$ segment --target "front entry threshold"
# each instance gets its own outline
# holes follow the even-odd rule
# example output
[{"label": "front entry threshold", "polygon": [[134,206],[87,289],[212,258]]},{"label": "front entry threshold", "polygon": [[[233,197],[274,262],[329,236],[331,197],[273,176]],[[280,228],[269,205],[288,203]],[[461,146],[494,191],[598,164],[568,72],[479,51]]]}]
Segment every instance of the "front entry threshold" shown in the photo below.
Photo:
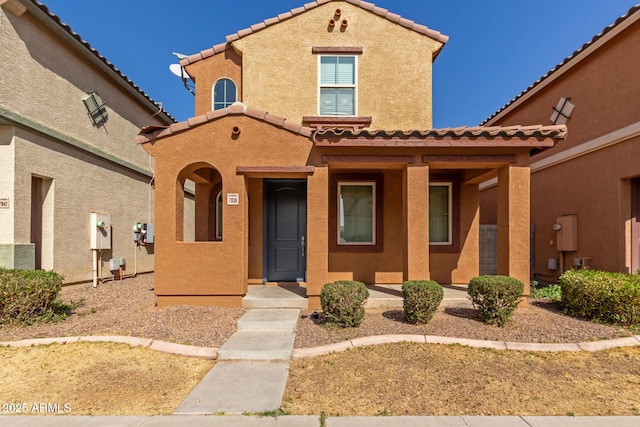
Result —
[{"label": "front entry threshold", "polygon": [[275,282],[274,281],[272,285],[249,285],[247,293],[242,300],[242,304],[243,308],[296,308],[304,310],[308,309],[308,300],[306,296],[306,288],[299,286],[294,282],[283,284]]}]

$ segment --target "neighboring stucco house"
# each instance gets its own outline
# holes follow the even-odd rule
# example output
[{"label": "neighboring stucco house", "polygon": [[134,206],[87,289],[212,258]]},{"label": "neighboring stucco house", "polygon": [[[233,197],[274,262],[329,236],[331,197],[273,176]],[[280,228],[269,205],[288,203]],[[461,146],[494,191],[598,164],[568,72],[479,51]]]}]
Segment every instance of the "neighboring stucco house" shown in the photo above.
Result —
[{"label": "neighboring stucco house", "polygon": [[[397,284],[409,279],[434,279],[441,283],[465,283],[478,274],[479,220],[479,183],[498,176],[499,248],[500,272],[529,282],[529,152],[554,147],[565,134],[566,126],[529,126],[432,129],[432,63],[448,40],[447,36],[363,1],[313,1],[227,37],[226,42],[181,60],[182,65],[195,82],[195,117],[167,128],[150,126],[142,130],[137,140],[156,160],[156,263],[155,290],[159,306],[185,303],[239,306],[249,284],[296,282],[305,285],[310,307],[319,307],[319,297],[323,284],[340,279],[352,279],[371,284]],[[185,241],[184,186],[195,182],[195,242]]]},{"label": "neighboring stucco house", "polygon": [[[640,80],[640,6],[636,6],[524,91],[485,122],[489,126],[505,126],[522,122],[549,123],[566,121],[569,131],[566,141],[556,147],[534,155],[531,160],[531,220],[535,227],[535,274],[548,280],[577,265],[610,271],[635,272],[640,268]],[[497,214],[495,203],[499,190],[493,181],[481,186],[481,224],[496,224]]]},{"label": "neighboring stucco house", "polygon": [[[175,121],[126,77],[39,2],[30,0],[0,0],[0,267],[53,270],[64,275],[66,284],[93,280],[94,270],[102,270],[103,277],[110,278],[109,258],[124,258],[126,274],[153,271],[153,245],[135,244],[133,229],[134,223],[153,223],[152,159],[141,147],[131,144],[140,128],[148,124],[169,125]],[[105,215],[92,222],[91,212]]]}]

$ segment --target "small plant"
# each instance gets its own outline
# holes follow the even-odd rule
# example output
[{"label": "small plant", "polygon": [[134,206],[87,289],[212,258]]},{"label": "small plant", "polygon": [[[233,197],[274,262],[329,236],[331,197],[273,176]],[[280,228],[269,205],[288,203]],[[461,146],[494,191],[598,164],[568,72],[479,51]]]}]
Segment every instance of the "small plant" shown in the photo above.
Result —
[{"label": "small plant", "polygon": [[531,281],[531,296],[535,298],[542,299],[546,299],[550,300],[554,302],[558,302],[561,300],[562,296],[561,288],[559,284],[551,284],[547,285],[541,284],[536,281]]},{"label": "small plant", "polygon": [[636,275],[589,270],[569,270],[560,277],[560,284],[562,292],[562,307],[566,314],[590,319],[594,321],[611,323],[623,326],[640,326],[640,277]]},{"label": "small plant", "polygon": [[369,291],[363,283],[355,281],[335,281],[324,285],[320,296],[321,304],[325,317],[328,322],[344,327],[356,327],[361,324],[365,314],[364,305],[369,295]]},{"label": "small plant", "polygon": [[509,322],[523,294],[524,285],[518,280],[514,278],[506,276],[480,276],[472,279],[469,284],[468,292],[473,304],[479,311],[479,317],[484,322],[502,327]]},{"label": "small plant", "polygon": [[437,310],[443,298],[444,293],[442,287],[436,281],[420,280],[413,281],[405,281],[402,286],[403,298],[403,306],[407,322],[415,324],[419,323],[424,324],[429,322]]},{"label": "small plant", "polygon": [[39,321],[56,320],[56,314],[66,313],[66,307],[57,298],[58,293],[61,288],[63,276],[51,271],[12,270],[0,268],[0,324],[5,323],[32,324]]}]

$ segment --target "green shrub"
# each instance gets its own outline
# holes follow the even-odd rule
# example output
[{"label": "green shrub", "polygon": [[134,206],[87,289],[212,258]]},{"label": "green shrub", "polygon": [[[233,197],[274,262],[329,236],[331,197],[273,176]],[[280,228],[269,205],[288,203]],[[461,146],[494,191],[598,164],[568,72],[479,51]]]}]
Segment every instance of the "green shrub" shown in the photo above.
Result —
[{"label": "green shrub", "polygon": [[405,281],[402,286],[403,298],[403,306],[407,322],[416,324],[420,323],[424,324],[429,322],[437,310],[444,296],[443,288],[437,282],[429,280],[414,280],[412,281]]},{"label": "green shrub", "polygon": [[356,327],[361,324],[365,314],[364,305],[369,295],[369,291],[363,283],[355,281],[335,281],[324,285],[320,297],[322,308],[327,321],[343,327]]},{"label": "green shrub", "polygon": [[562,292],[562,299],[561,304],[565,313],[573,316],[587,318],[595,321],[615,324],[625,326],[640,325],[640,276],[628,274],[588,270],[569,270],[560,277],[560,284]]},{"label": "green shrub", "polygon": [[542,299],[548,299],[554,302],[560,302],[562,295],[561,288],[559,284],[540,284],[534,280],[531,284],[531,296],[535,298]]},{"label": "green shrub", "polygon": [[32,323],[42,316],[50,316],[53,310],[58,292],[61,288],[63,277],[55,272],[20,270],[13,270],[0,268],[0,324],[9,323]]},{"label": "green shrub", "polygon": [[506,276],[480,276],[472,279],[469,284],[468,292],[473,304],[479,311],[479,317],[485,323],[503,326],[511,320],[512,315],[516,308],[522,296],[524,288],[523,283],[514,278]]}]

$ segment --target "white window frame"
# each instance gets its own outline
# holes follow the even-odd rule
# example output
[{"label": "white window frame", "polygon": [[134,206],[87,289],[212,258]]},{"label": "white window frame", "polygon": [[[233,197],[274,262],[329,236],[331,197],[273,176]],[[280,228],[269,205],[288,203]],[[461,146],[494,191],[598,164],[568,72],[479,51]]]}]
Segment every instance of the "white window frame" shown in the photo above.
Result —
[{"label": "white window frame", "polygon": [[[215,111],[215,88],[218,83],[223,80],[228,80],[232,82],[234,84],[235,88],[235,97],[236,103],[239,99],[238,98],[238,86],[237,84],[232,78],[228,77],[221,77],[214,82],[211,89],[211,96],[212,94],[211,103],[211,107],[212,111]],[[226,107],[222,107],[218,109],[228,108]]]},{"label": "white window frame", "polygon": [[429,184],[429,191],[431,191],[431,187],[448,187],[448,238],[446,242],[432,242],[431,239],[431,234],[429,238],[429,245],[445,246],[449,246],[453,244],[453,184],[452,182],[433,182]]},{"label": "white window frame", "polygon": [[[358,55],[346,54],[322,54],[318,55],[317,64],[317,80],[318,84],[317,93],[317,115],[321,117],[353,117],[358,116]],[[321,82],[321,70],[322,58],[325,57],[349,57],[354,58],[354,83],[347,85],[341,84],[323,85]],[[354,109],[353,114],[348,115],[324,114],[321,113],[321,88],[354,88]]]},{"label": "white window frame", "polygon": [[[376,239],[376,220],[377,222],[376,213],[377,208],[376,191],[376,181],[338,181],[337,196],[337,214],[336,241],[338,246],[374,246],[377,244]],[[372,242],[342,242],[340,234],[341,224],[341,215],[343,211],[341,201],[341,190],[343,186],[367,186],[372,188],[372,201],[371,205],[372,211],[372,219],[371,230]]]}]

